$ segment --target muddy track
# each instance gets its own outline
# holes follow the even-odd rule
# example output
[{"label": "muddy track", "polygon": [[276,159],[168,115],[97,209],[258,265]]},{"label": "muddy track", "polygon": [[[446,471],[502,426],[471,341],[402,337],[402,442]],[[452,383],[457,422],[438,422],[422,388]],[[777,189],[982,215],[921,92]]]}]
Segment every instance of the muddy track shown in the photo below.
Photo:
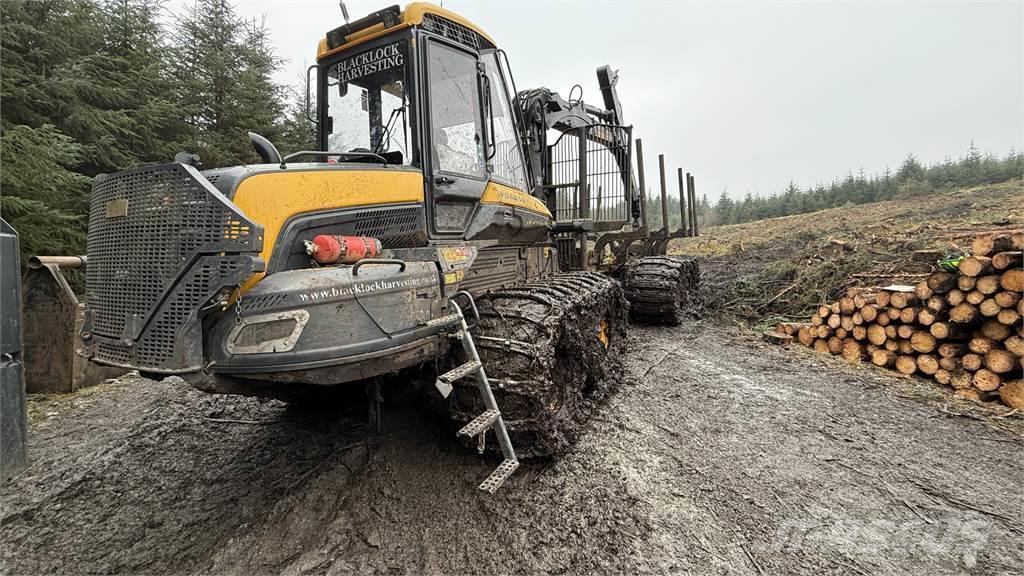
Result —
[{"label": "muddy track", "polygon": [[41,413],[31,425],[33,467],[2,490],[0,535],[3,573],[93,572],[346,574],[355,573],[544,573],[627,572],[741,574],[1009,574],[1024,571],[1024,418],[1002,417],[944,394],[929,383],[853,367],[800,350],[766,346],[744,332],[703,323],[686,323],[676,328],[631,327],[623,387],[596,410],[574,452],[554,462],[527,462],[494,497],[474,489],[497,460],[478,457],[455,442],[446,424],[426,414],[417,396],[389,394],[382,434],[370,436],[362,425],[362,406],[320,415],[296,414],[278,402],[203,396],[175,380],[156,383],[135,379],[56,402],[33,403]]}]

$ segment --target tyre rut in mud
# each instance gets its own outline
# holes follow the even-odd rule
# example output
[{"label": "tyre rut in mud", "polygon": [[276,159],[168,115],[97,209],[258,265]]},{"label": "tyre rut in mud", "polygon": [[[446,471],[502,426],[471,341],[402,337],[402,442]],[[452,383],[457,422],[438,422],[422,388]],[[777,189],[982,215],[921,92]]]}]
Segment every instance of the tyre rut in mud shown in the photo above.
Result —
[{"label": "tyre rut in mud", "polygon": [[626,296],[630,304],[630,316],[636,321],[644,323],[678,325],[682,320],[686,309],[695,302],[699,280],[699,269],[695,259],[675,256],[650,256],[631,261],[625,265],[622,278]]},{"label": "tyre rut in mud", "polygon": [[[488,294],[477,299],[481,321],[473,336],[496,399],[519,457],[557,456],[567,451],[574,445],[581,424],[600,400],[608,395],[621,379],[626,342],[628,305],[619,282],[602,274],[581,272],[561,274]],[[473,379],[465,379],[459,382],[449,400],[449,412],[457,422],[467,422],[484,410]]]}]

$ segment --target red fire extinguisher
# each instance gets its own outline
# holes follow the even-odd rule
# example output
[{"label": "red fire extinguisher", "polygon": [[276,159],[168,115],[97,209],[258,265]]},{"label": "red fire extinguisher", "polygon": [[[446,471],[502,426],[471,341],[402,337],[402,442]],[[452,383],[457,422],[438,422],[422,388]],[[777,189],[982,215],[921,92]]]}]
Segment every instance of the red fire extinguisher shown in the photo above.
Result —
[{"label": "red fire extinguisher", "polygon": [[305,241],[306,253],[314,259],[318,264],[334,264],[338,263],[353,264],[364,258],[371,258],[379,256],[382,250],[381,244],[378,239],[370,237],[331,235],[317,235],[310,241]]}]

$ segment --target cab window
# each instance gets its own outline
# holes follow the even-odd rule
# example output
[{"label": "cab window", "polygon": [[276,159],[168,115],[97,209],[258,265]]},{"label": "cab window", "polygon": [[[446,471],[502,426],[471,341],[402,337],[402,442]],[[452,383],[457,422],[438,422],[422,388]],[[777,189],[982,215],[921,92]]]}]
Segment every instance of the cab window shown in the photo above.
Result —
[{"label": "cab window", "polygon": [[408,41],[397,40],[345,56],[327,68],[327,149],[332,151],[386,153],[398,163],[407,165],[415,162],[411,123],[413,116],[409,111],[408,78]]},{"label": "cab window", "polygon": [[496,59],[496,55],[492,53],[484,56],[485,70],[489,81],[491,112],[493,119],[494,133],[493,138],[494,148],[491,160],[492,177],[523,191],[527,190],[522,152],[519,145],[514,117],[511,110],[506,87]]},{"label": "cab window", "polygon": [[429,84],[431,137],[435,170],[459,174],[482,179],[485,175],[486,164],[478,77],[475,57],[437,42],[430,42],[428,53],[428,80]]}]

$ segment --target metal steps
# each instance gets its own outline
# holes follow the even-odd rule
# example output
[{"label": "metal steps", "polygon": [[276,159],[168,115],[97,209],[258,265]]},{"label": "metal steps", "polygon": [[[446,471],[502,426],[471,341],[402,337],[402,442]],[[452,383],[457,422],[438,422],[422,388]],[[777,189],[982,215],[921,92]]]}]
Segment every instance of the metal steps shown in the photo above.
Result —
[{"label": "metal steps", "polygon": [[475,373],[482,369],[482,364],[478,361],[469,361],[439,376],[438,379],[449,384]]},{"label": "metal steps", "polygon": [[479,486],[480,490],[493,494],[497,491],[518,467],[521,464],[516,460],[511,460],[505,459]]},{"label": "metal steps", "polygon": [[501,415],[497,410],[488,410],[478,416],[457,432],[458,436],[472,437],[482,433],[491,428]]},{"label": "metal steps", "polygon": [[[505,460],[478,486],[480,490],[493,494],[511,475],[520,466],[512,445],[500,411],[497,405],[486,374],[461,307],[456,303],[456,299],[463,298],[475,317],[474,327],[479,319],[472,296],[467,292],[461,291],[449,298],[449,303],[455,313],[437,319],[438,324],[452,324],[456,328],[452,335],[460,341],[466,358],[466,362],[439,376],[435,384],[445,398],[452,392],[452,383],[471,375],[475,375],[476,385],[486,410],[458,431],[457,436],[478,437],[482,448],[488,430],[493,430]],[[453,316],[457,316],[457,320],[445,320]]]}]

